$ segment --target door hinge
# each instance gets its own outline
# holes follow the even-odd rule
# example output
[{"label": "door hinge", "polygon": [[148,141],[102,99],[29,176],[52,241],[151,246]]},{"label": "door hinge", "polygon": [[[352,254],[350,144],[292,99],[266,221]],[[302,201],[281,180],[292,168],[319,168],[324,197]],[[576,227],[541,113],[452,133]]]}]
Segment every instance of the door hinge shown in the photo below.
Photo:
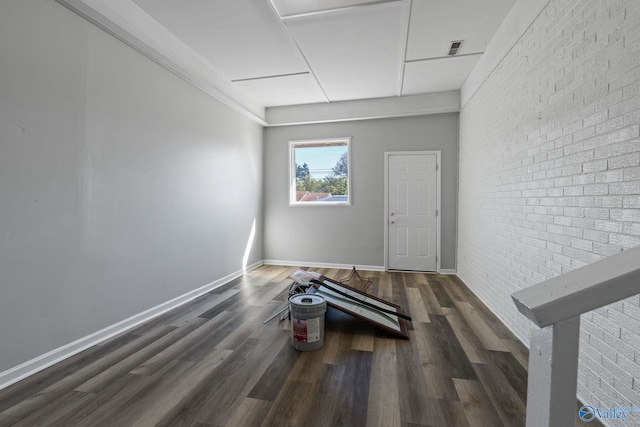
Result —
[{"label": "door hinge", "polygon": [[438,216],[439,214],[439,210],[436,209],[435,215]]}]

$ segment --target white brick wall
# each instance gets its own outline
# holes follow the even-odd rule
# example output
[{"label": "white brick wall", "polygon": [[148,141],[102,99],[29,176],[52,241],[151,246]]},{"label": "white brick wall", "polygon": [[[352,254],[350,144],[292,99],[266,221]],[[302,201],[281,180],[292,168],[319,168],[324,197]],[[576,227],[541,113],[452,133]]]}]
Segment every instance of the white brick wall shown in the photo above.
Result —
[{"label": "white brick wall", "polygon": [[[463,107],[460,120],[459,215],[458,273],[468,286],[528,344],[529,324],[517,311],[510,296],[515,291],[640,244],[640,0],[552,0],[479,89]],[[640,300],[637,296],[584,315],[582,321],[579,379],[579,395],[589,404],[600,406],[640,405]],[[626,425],[640,425],[640,414],[635,414]]]}]

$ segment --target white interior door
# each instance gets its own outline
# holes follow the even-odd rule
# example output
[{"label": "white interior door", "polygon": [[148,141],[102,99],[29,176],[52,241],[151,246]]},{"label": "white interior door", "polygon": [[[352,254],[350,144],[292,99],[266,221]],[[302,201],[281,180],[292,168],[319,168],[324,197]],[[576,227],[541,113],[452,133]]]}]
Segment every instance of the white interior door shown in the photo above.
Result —
[{"label": "white interior door", "polygon": [[438,160],[436,154],[389,154],[387,168],[387,193],[388,197],[387,206],[388,236],[387,241],[388,269],[424,271],[437,271],[437,211],[438,196],[437,168]]}]

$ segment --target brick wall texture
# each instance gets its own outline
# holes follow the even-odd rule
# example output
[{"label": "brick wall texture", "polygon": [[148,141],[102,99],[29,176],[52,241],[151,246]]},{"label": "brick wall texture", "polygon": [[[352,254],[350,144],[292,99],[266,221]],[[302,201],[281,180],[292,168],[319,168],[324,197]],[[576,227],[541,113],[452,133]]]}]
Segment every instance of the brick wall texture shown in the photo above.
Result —
[{"label": "brick wall texture", "polygon": [[[545,8],[479,89],[461,109],[460,127],[458,275],[524,342],[528,344],[530,322],[518,313],[510,297],[513,292],[640,244],[640,0],[551,0]],[[585,403],[601,407],[640,405],[640,298],[636,296],[582,316],[578,394]],[[626,425],[640,425],[640,414],[635,414]]]}]

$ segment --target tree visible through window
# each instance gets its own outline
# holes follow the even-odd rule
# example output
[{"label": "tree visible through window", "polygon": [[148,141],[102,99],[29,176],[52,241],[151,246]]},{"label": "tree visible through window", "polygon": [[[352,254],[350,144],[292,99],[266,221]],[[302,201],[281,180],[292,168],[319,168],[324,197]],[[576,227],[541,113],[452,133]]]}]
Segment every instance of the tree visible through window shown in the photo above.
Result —
[{"label": "tree visible through window", "polygon": [[349,188],[349,166],[350,162],[349,151],[349,138],[315,141],[294,141],[290,142],[291,154],[292,181],[290,187],[290,201],[292,205],[301,204],[332,205],[350,205]]}]

